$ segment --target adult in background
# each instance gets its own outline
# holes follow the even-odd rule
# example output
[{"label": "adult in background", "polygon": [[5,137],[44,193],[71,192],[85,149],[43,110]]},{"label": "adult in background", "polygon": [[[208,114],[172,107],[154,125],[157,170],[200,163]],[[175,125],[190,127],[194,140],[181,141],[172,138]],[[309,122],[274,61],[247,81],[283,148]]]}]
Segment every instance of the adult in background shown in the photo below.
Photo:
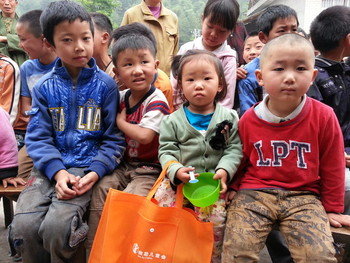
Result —
[{"label": "adult in background", "polygon": [[18,16],[16,13],[16,8],[18,4],[18,0],[0,0],[0,7],[1,11],[0,16],[0,53],[10,57],[13,60],[20,66],[27,58],[25,53],[19,46],[19,39],[16,33],[16,27]]},{"label": "adult in background", "polygon": [[157,40],[157,59],[160,61],[159,68],[169,76],[170,74],[170,68],[173,56],[177,54],[179,46],[179,36],[178,19],[175,13],[170,10],[165,8],[161,0],[142,0],[140,4],[132,7],[125,12],[121,25],[121,26],[133,23],[134,22],[139,22],[145,24],[151,29]]}]

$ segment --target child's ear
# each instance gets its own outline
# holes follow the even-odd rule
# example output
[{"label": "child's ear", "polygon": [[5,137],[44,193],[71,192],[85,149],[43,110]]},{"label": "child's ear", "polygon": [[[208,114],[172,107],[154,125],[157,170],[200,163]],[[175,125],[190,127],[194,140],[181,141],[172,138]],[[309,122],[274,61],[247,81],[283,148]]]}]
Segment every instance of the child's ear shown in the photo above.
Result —
[{"label": "child's ear", "polygon": [[112,67],[114,68],[112,69],[115,75],[118,77],[119,75],[118,69],[116,67]]},{"label": "child's ear", "polygon": [[317,76],[318,72],[318,70],[316,69],[314,69],[311,83],[312,86],[313,82]]},{"label": "child's ear", "polygon": [[45,44],[45,39],[43,35],[42,35],[37,39],[40,39],[41,40],[42,48],[48,49],[48,47],[46,43]]},{"label": "child's ear", "polygon": [[347,50],[346,54],[343,54],[346,56],[350,56],[350,32],[345,38],[345,43],[344,41],[345,47],[346,52]]},{"label": "child's ear", "polygon": [[261,71],[262,70],[258,69],[255,71],[256,78],[258,82],[258,83],[260,86],[264,86],[264,84]]},{"label": "child's ear", "polygon": [[156,70],[159,66],[160,61],[156,59],[155,62],[155,68]]},{"label": "child's ear", "polygon": [[49,43],[46,38],[43,38],[43,43],[45,47],[53,50],[54,52],[55,50],[55,46]]},{"label": "child's ear", "polygon": [[222,83],[224,82],[220,81],[219,80],[218,89],[218,93],[220,93],[223,89],[223,84]]},{"label": "child's ear", "polygon": [[110,34],[106,32],[104,32],[101,36],[101,41],[103,44],[107,43],[108,45],[110,38]]},{"label": "child's ear", "polygon": [[268,42],[268,35],[267,35],[261,31],[259,31],[258,35],[261,42],[265,44]]}]

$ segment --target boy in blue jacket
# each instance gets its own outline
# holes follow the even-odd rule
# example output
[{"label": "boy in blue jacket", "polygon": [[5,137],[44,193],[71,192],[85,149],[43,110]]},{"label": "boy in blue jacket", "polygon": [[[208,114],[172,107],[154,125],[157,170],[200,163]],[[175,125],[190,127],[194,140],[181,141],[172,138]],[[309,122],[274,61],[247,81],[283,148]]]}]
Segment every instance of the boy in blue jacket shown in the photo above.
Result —
[{"label": "boy in blue jacket", "polygon": [[[296,11],[293,9],[285,5],[274,5],[266,8],[262,14],[258,18],[257,22],[259,34],[258,35],[261,42],[265,44],[277,37],[289,33],[297,33],[297,29],[299,24]],[[255,71],[260,68],[260,58],[258,57],[245,65],[244,69],[246,70],[247,74],[246,78],[242,79],[238,82],[238,90],[240,106],[240,117],[252,106],[263,99],[263,88],[259,85],[255,75]]]},{"label": "boy in blue jacket", "polygon": [[124,148],[124,140],[116,135],[115,126],[116,112],[118,107],[119,95],[114,80],[98,68],[92,56],[93,50],[93,25],[89,15],[79,4],[66,0],[51,3],[41,16],[40,21],[47,44],[53,48],[59,58],[53,70],[42,78],[34,87],[32,96],[33,100],[30,123],[27,129],[26,143],[28,152],[35,165],[27,186],[19,198],[16,213],[10,231],[14,246],[21,253],[24,263],[56,262],[74,262],[74,256],[85,238],[88,228],[82,218],[90,201],[92,187],[101,177],[112,172],[120,161]]}]

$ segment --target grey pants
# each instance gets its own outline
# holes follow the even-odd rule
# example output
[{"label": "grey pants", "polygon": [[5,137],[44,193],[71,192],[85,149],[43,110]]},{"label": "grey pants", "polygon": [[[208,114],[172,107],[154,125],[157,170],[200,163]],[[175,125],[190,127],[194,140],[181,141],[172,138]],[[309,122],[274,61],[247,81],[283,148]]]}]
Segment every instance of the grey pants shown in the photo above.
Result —
[{"label": "grey pants", "polygon": [[[69,200],[58,200],[56,196],[55,187],[55,182],[51,181],[37,170],[33,169],[26,188],[19,197],[16,208],[14,219],[10,227],[9,235],[16,250],[20,252],[25,263],[49,263],[74,262],[73,258],[80,247],[87,234],[88,228],[87,224],[83,222],[82,218],[88,207],[91,197],[91,190],[82,195]],[[77,176],[84,176],[83,168],[72,168],[67,171]]]}]

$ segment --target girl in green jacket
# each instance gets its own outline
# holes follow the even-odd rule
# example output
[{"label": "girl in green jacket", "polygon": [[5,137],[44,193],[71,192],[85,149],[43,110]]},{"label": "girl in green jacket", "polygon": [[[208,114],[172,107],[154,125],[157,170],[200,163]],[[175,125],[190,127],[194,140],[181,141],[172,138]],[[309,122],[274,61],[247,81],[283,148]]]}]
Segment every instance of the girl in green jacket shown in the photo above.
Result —
[{"label": "girl in green jacket", "polygon": [[[199,172],[211,172],[215,174],[213,179],[221,179],[221,194],[226,193],[228,181],[232,178],[240,163],[242,156],[241,144],[237,130],[238,115],[235,111],[223,107],[217,103],[226,96],[227,89],[224,72],[220,60],[210,52],[202,50],[190,50],[182,56],[175,58],[174,68],[178,68],[177,75],[179,87],[182,91],[186,103],[175,112],[164,118],[160,128],[160,136],[159,159],[163,167],[170,161],[177,161],[168,168],[168,178],[164,180],[155,197],[159,202],[159,206],[174,206],[175,200],[175,192],[172,186],[188,182],[190,178],[189,172],[196,171],[197,177]],[[226,217],[226,206],[224,198],[220,198],[217,202],[210,206],[204,208],[194,207],[195,212],[202,221],[208,221],[214,223],[214,237],[215,241],[212,262],[221,262],[221,250]]]}]

